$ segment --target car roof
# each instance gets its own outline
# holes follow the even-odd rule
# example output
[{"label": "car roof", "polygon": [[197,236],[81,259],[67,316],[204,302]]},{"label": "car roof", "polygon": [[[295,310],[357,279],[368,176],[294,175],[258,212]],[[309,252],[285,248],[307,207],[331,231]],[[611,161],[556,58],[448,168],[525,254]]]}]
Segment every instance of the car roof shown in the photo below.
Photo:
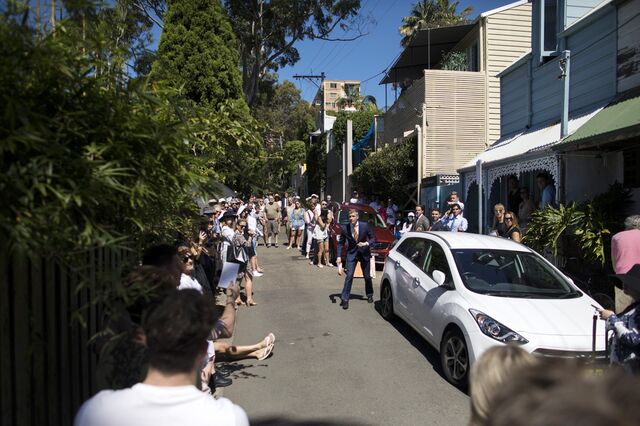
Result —
[{"label": "car roof", "polygon": [[404,235],[411,236],[430,236],[443,242],[451,249],[477,248],[501,250],[522,251],[526,252],[531,250],[525,246],[509,239],[492,236],[471,233],[459,232],[438,231],[436,232],[409,232]]},{"label": "car roof", "polygon": [[355,210],[373,213],[378,213],[373,208],[365,204],[353,203],[342,203],[340,206],[340,210],[344,210],[347,211],[351,209],[355,209]]}]

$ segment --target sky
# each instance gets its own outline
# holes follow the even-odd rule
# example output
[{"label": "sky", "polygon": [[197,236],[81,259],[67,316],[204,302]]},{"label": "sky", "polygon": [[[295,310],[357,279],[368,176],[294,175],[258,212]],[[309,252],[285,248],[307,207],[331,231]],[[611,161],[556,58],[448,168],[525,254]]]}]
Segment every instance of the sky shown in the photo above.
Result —
[{"label": "sky", "polygon": [[[300,60],[295,64],[278,70],[279,81],[289,80],[294,82],[301,92],[303,98],[311,102],[317,91],[317,85],[308,80],[294,80],[293,75],[318,75],[323,71],[327,79],[340,80],[361,80],[361,94],[374,96],[380,108],[385,105],[385,86],[378,84],[382,77],[381,72],[387,69],[401,52],[399,28],[403,17],[409,15],[413,4],[418,0],[361,0],[360,15],[366,17],[363,32],[367,34],[354,41],[344,42],[335,42],[319,40],[305,40],[295,43],[300,55]],[[516,1],[518,0],[460,0],[458,10],[462,10],[467,6],[473,6],[474,10],[471,15],[474,19],[481,13]],[[348,32],[337,31],[331,36],[348,38],[358,34],[354,31]],[[156,48],[161,31],[156,27],[154,31],[154,42],[152,48]],[[392,90],[389,85],[388,92],[388,102],[389,106],[393,103]]]},{"label": "sky", "polygon": [[[378,84],[382,77],[381,72],[391,65],[402,50],[400,44],[401,37],[398,30],[404,16],[409,15],[412,6],[417,0],[362,0],[361,14],[373,18],[373,22],[365,26],[366,35],[354,41],[348,42],[331,42],[319,40],[305,40],[296,44],[301,59],[294,65],[278,70],[279,80],[292,80],[302,92],[302,97],[308,101],[312,100],[317,90],[317,86],[307,80],[294,80],[293,75],[319,74],[324,71],[327,79],[342,80],[361,80],[361,94],[374,96],[379,106],[384,107],[385,86]],[[517,1],[515,0],[460,0],[458,11],[470,5],[475,9],[471,16],[476,17],[481,13]],[[388,87],[388,101],[389,107],[393,102],[392,87]]]}]

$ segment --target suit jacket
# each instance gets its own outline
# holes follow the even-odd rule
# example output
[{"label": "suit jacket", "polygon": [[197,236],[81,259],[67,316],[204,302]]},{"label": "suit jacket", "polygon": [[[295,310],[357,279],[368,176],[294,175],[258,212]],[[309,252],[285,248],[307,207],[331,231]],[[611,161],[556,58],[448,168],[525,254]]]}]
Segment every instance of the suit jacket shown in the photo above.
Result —
[{"label": "suit jacket", "polygon": [[411,229],[411,231],[428,231],[430,226],[430,222],[424,214],[419,217],[418,217],[416,221]]},{"label": "suit jacket", "polygon": [[[341,231],[339,240],[337,246],[337,257],[340,258],[342,253],[343,246],[347,244],[347,261],[354,260],[358,254],[362,254],[364,258],[369,258],[371,255],[370,246],[374,245],[376,240],[373,231],[367,222],[359,221],[358,224],[358,242],[353,237],[353,232],[351,223],[345,225],[341,225]],[[356,245],[360,242],[368,242],[369,246],[361,247]]]}]

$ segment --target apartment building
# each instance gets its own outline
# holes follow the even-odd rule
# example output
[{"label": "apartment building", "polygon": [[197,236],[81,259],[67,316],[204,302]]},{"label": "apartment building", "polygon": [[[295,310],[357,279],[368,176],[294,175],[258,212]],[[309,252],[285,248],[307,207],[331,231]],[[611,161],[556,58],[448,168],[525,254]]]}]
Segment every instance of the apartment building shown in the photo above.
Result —
[{"label": "apartment building", "polygon": [[336,112],[342,109],[349,109],[349,106],[341,108],[338,107],[338,100],[342,98],[348,98],[348,96],[356,93],[359,94],[360,86],[360,80],[324,80],[321,87],[316,94],[313,103],[320,108],[324,104],[324,111],[334,111]]}]

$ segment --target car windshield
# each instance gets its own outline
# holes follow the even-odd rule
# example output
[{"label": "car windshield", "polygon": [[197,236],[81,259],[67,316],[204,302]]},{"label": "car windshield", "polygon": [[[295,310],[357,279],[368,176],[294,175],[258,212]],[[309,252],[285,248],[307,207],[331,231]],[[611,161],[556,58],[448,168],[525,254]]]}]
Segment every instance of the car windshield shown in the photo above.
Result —
[{"label": "car windshield", "polygon": [[533,253],[512,251],[480,249],[454,249],[452,252],[463,283],[470,290],[482,294],[507,297],[538,298],[569,298],[580,297],[581,293],[577,291],[543,259]]},{"label": "car windshield", "polygon": [[[385,224],[380,215],[376,213],[370,212],[359,211],[359,220],[367,222],[370,226],[378,228],[386,228]],[[349,212],[346,210],[340,210],[338,217],[338,224],[345,225],[349,223]]]}]

